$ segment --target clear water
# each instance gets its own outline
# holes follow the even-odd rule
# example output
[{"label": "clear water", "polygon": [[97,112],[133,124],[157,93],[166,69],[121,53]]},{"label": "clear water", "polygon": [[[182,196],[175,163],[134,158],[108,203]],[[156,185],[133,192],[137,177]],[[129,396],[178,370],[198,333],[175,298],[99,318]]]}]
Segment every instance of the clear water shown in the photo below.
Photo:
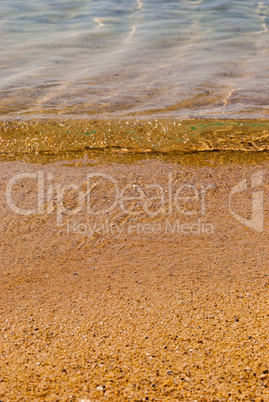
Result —
[{"label": "clear water", "polygon": [[169,118],[185,117],[244,118],[268,117],[269,83],[269,1],[237,0],[199,0],[195,1],[145,0],[60,0],[56,1],[40,0],[0,0],[0,112],[2,116],[34,115],[125,116],[155,116]]}]

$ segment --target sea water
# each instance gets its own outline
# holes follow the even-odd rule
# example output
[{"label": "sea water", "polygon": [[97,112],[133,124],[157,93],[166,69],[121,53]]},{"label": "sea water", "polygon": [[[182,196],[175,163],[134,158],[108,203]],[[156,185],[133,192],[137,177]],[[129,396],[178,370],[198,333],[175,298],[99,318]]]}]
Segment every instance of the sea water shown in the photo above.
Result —
[{"label": "sea water", "polygon": [[246,0],[91,0],[0,0],[0,111],[2,118],[9,116],[49,116],[118,117],[199,118],[267,118],[269,111],[268,105],[269,95],[269,0],[260,1]]}]

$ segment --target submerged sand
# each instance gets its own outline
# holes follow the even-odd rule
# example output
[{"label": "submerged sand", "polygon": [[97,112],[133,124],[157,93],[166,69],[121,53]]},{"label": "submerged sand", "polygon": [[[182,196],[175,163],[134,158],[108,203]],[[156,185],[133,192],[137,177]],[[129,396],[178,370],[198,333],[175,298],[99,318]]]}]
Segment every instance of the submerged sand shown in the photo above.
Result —
[{"label": "submerged sand", "polygon": [[[198,167],[151,160],[128,165],[114,164],[93,166],[85,160],[71,163],[61,162],[43,166],[18,162],[1,162],[1,230],[0,234],[1,294],[1,330],[0,353],[1,359],[0,400],[5,401],[200,401],[269,401],[268,292],[269,288],[268,251],[268,182],[268,163],[248,165],[210,163],[206,166]],[[87,188],[87,174],[105,174],[114,178],[120,189],[130,184],[123,196],[135,197],[138,186],[148,198],[153,195],[153,183],[163,189],[164,202],[162,213],[149,215],[135,200],[122,200],[125,207],[141,213],[136,215],[124,212],[118,202],[114,209],[96,218],[90,217],[85,208],[75,215],[58,214],[58,227],[56,211],[48,211],[50,197],[45,198],[44,214],[23,216],[13,212],[4,194],[12,177],[25,172],[35,174],[39,172],[45,176],[44,192],[53,182],[54,207],[56,207],[56,185],[72,183],[79,187],[65,192],[64,208],[74,209],[78,202],[78,188],[83,192],[92,191],[92,203],[96,213],[113,201],[114,194],[111,182],[99,181]],[[36,208],[36,181],[34,176],[17,180],[12,188],[13,203],[27,209]],[[255,174],[261,178],[259,195],[263,194],[263,227],[249,228],[235,217],[253,218],[252,203],[254,189],[251,180]],[[248,187],[235,194],[229,209],[230,190],[245,178]],[[154,214],[160,206],[160,197],[145,206]],[[182,190],[176,204],[169,205],[169,195],[174,200],[179,186]],[[173,185],[169,188],[169,176]],[[173,226],[178,221],[179,229]]]}]

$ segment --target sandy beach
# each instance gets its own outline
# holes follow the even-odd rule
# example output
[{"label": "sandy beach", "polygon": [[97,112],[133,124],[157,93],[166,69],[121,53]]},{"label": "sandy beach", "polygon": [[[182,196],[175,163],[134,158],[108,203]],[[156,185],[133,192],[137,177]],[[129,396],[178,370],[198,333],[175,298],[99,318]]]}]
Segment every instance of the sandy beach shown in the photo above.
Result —
[{"label": "sandy beach", "polygon": [[41,1],[0,0],[0,327],[0,402],[141,402],[145,401],[222,402],[269,402],[269,247],[269,1],[171,0],[115,0]]},{"label": "sandy beach", "polygon": [[[62,162],[47,165],[29,164],[22,162],[1,162],[1,257],[1,370],[0,401],[177,401],[269,401],[268,324],[268,291],[269,287],[268,256],[268,162],[257,165],[236,164],[193,166],[151,160],[129,164],[92,165],[84,161]],[[255,195],[262,196],[263,211],[253,211]],[[254,187],[257,183],[261,188],[260,193]]]}]

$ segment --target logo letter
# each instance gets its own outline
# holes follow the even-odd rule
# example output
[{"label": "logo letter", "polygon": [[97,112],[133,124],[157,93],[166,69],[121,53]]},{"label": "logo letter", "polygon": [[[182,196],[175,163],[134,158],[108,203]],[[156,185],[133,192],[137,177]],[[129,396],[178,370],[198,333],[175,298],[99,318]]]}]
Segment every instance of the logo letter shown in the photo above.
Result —
[{"label": "logo letter", "polygon": [[229,208],[232,215],[240,222],[247,227],[256,231],[260,234],[263,230],[263,190],[259,190],[255,191],[255,188],[262,186],[263,182],[263,172],[255,172],[251,177],[251,183],[253,191],[252,194],[252,215],[251,219],[247,219],[234,212],[231,207],[231,200],[234,195],[241,192],[245,191],[247,188],[247,183],[246,179],[243,180],[236,185],[232,189],[229,196]]}]

